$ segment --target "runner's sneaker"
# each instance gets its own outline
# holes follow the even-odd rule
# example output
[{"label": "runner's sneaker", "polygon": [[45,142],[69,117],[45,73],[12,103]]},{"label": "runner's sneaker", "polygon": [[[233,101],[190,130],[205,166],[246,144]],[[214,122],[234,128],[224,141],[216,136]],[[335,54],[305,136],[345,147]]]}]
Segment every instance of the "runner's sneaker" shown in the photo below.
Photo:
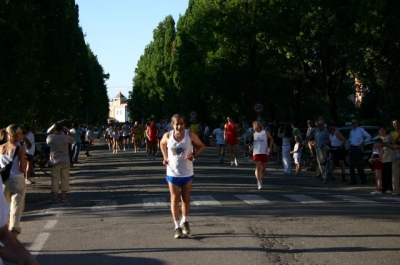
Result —
[{"label": "runner's sneaker", "polygon": [[237,168],[238,166],[238,164],[236,158],[234,163]]},{"label": "runner's sneaker", "polygon": [[25,184],[35,184],[35,182],[29,179],[25,179]]},{"label": "runner's sneaker", "polygon": [[185,222],[181,224],[181,229],[183,233],[183,234],[188,235],[189,235],[191,231],[190,232],[189,223],[187,222]]},{"label": "runner's sneaker", "polygon": [[378,195],[382,194],[382,192],[378,190],[376,190],[370,193],[373,195]]},{"label": "runner's sneaker", "polygon": [[175,228],[175,233],[174,237],[175,239],[183,237],[182,236],[182,229],[181,228],[177,228],[176,230]]},{"label": "runner's sneaker", "polygon": [[233,167],[234,166],[234,162],[232,160],[230,166]]},{"label": "runner's sneaker", "polygon": [[259,181],[257,181],[259,191],[262,187],[262,183]]}]

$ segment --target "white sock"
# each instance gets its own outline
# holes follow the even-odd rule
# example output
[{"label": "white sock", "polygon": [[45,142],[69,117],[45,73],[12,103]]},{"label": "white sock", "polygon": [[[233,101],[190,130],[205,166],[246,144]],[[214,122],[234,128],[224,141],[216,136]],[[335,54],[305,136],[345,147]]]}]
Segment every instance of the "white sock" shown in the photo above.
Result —
[{"label": "white sock", "polygon": [[181,224],[185,223],[187,220],[187,216],[185,216],[183,215],[181,220]]},{"label": "white sock", "polygon": [[174,221],[175,229],[179,228],[180,226],[180,221]]}]

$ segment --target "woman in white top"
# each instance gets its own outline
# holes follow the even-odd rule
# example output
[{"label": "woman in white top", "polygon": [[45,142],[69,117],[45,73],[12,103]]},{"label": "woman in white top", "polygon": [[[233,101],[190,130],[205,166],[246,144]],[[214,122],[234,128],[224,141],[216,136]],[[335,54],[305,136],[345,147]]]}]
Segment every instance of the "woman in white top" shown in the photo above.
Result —
[{"label": "woman in white top", "polygon": [[262,189],[263,178],[265,173],[266,167],[271,149],[271,146],[273,146],[273,138],[271,134],[267,131],[262,129],[262,123],[259,121],[253,121],[253,127],[254,131],[253,136],[254,141],[253,144],[253,160],[255,163],[256,168],[255,169],[255,176],[257,180],[258,189]]},{"label": "woman in white top", "polygon": [[291,148],[291,144],[290,144],[292,137],[292,130],[290,126],[291,125],[286,125],[283,132],[282,133],[280,128],[279,127],[278,133],[278,137],[282,138],[282,155],[283,167],[284,171],[283,174],[286,175],[291,175],[291,158],[290,154]]},{"label": "woman in white top", "polygon": [[345,172],[345,156],[346,158],[345,147],[346,140],[345,138],[341,133],[341,132],[335,129],[332,125],[328,125],[327,127],[329,134],[331,147],[336,149],[332,152],[334,152],[334,156],[339,162],[340,168],[341,166],[342,181],[346,183]]},{"label": "woman in white top", "polygon": [[[185,128],[185,123],[184,116],[178,114],[172,115],[171,123],[173,130],[165,133],[161,141],[160,145],[163,156],[163,163],[167,168],[167,173],[166,180],[169,186],[171,206],[171,211],[175,227],[175,238],[180,238],[184,234],[190,234],[190,230],[188,222],[188,217],[190,206],[190,196],[191,188],[194,176],[193,165],[194,158],[205,150],[205,146],[196,134],[191,132]],[[182,219],[180,219],[180,214],[179,203],[182,202]],[[194,146],[196,151],[194,153],[193,151]]]},{"label": "woman in white top", "polygon": [[[27,164],[25,156],[25,149],[20,147],[18,153],[14,160],[13,160],[9,178],[3,184],[4,195],[5,195],[7,202],[10,206],[9,230],[16,236],[21,233],[20,221],[23,213],[26,190],[24,176],[26,173]],[[11,161],[17,146],[20,146],[20,142],[24,141],[24,136],[22,128],[18,125],[12,124],[6,128],[8,139],[6,143],[0,146],[0,154],[3,156],[9,156]]]}]

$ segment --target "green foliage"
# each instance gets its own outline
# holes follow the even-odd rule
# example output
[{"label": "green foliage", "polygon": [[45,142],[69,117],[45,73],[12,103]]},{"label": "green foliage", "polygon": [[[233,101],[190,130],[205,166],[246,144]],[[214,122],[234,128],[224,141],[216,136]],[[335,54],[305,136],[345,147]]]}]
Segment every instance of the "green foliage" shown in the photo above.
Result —
[{"label": "green foliage", "polygon": [[[37,124],[39,128],[44,128],[58,120],[65,118],[71,121],[75,121],[91,123],[105,123],[108,115],[108,99],[105,84],[107,78],[97,60],[85,43],[82,30],[79,26],[79,15],[78,8],[73,0],[13,1],[2,1],[0,3],[0,28],[2,33],[0,39],[0,85],[3,100],[0,108],[2,112],[0,119],[0,126],[6,126],[11,123]],[[91,110],[91,115],[87,116],[87,109]]]}]

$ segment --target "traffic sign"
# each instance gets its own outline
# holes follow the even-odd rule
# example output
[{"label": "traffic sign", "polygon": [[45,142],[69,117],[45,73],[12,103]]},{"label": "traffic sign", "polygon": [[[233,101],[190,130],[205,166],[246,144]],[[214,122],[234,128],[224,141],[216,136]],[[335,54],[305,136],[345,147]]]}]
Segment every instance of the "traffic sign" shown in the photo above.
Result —
[{"label": "traffic sign", "polygon": [[190,113],[190,117],[193,118],[194,118],[198,115],[197,114],[195,111],[191,111]]},{"label": "traffic sign", "polygon": [[254,102],[253,109],[256,113],[261,113],[263,111],[264,107],[262,103],[260,102],[256,102],[255,104]]}]

